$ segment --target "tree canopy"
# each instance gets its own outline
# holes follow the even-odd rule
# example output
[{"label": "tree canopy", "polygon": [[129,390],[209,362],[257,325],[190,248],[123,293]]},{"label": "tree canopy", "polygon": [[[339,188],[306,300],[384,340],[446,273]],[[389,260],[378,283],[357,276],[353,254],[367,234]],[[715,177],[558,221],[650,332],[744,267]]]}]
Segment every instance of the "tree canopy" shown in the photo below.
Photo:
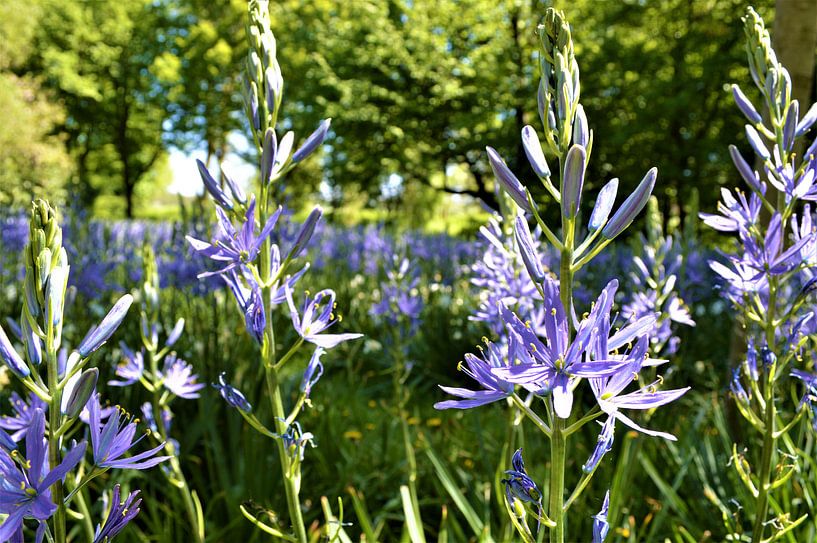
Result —
[{"label": "tree canopy", "polygon": [[[332,117],[332,132],[319,158],[287,182],[293,198],[319,193],[339,206],[355,200],[373,208],[414,200],[416,213],[427,212],[452,193],[496,207],[494,184],[484,151],[486,144],[495,147],[524,182],[536,179],[526,161],[519,134],[525,124],[539,125],[535,93],[538,79],[535,30],[545,6],[538,0],[362,0],[353,2],[280,0],[270,7],[285,82],[283,126],[305,138],[323,118]],[[5,199],[66,186],[85,204],[132,216],[140,182],[162,190],[156,171],[168,172],[164,157],[170,148],[201,151],[218,163],[232,150],[229,137],[241,127],[241,74],[246,55],[243,0],[196,0],[61,2],[37,0],[30,11],[34,22],[16,20],[13,0],[0,26],[0,102],[15,121],[0,127],[0,180]],[[720,186],[733,177],[727,144],[746,145],[742,134],[743,120],[733,104],[727,85],[746,78],[740,0],[601,1],[553,1],[571,14],[583,84],[582,100],[595,135],[589,180],[598,186],[614,175],[631,188],[651,165],[658,165],[660,200],[680,208],[697,189],[705,206],[713,206]],[[771,21],[772,0],[763,0],[756,8]]]}]

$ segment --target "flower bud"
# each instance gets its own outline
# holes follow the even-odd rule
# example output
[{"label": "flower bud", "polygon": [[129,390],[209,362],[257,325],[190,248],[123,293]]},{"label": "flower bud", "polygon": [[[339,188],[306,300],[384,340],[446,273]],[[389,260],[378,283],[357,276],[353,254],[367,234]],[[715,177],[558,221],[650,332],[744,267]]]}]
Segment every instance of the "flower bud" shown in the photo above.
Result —
[{"label": "flower bud", "polygon": [[274,129],[268,127],[263,138],[261,158],[261,178],[262,184],[267,184],[270,179],[274,161],[277,153],[277,138]]},{"label": "flower bud", "polygon": [[261,121],[259,112],[260,102],[259,104],[258,90],[255,81],[251,81],[249,86],[247,99],[249,111],[248,112],[253,129],[257,132],[261,127]]},{"label": "flower bud", "polygon": [[612,449],[614,438],[615,420],[615,416],[609,416],[607,420],[603,425],[600,435],[598,436],[597,443],[591,455],[582,467],[582,471],[589,474],[594,472],[604,455]]},{"label": "flower bud", "polygon": [[817,119],[817,103],[814,103],[809,109],[804,116],[797,125],[795,133],[795,137],[800,137],[808,131]]},{"label": "flower bud", "polygon": [[301,253],[309,242],[314,233],[317,224],[322,216],[322,209],[320,206],[316,206],[307,218],[302,226],[297,238],[287,258],[297,258]]},{"label": "flower bud", "polygon": [[589,131],[587,119],[583,107],[578,104],[574,118],[573,131],[573,143],[580,145],[585,148],[587,148],[589,141]]},{"label": "flower bud", "polygon": [[502,187],[520,208],[531,213],[532,209],[528,200],[525,189],[517,178],[510,170],[495,149],[491,147],[486,147],[490,164],[496,178]]},{"label": "flower bud", "polygon": [[762,118],[752,103],[744,94],[738,85],[732,85],[732,94],[737,105],[749,121],[756,124],[762,122]]},{"label": "flower bud", "polygon": [[197,159],[196,162],[202,181],[206,189],[211,196],[215,203],[227,211],[233,210],[233,204],[229,199],[215,180],[211,175],[202,161]]},{"label": "flower bud", "polygon": [[52,270],[45,288],[46,300],[45,324],[60,328],[62,322],[64,303],[68,277],[68,267],[57,267]]},{"label": "flower bud", "polygon": [[42,360],[42,343],[40,338],[33,330],[28,320],[24,317],[21,321],[21,336],[26,352],[27,358],[32,365],[39,365]]},{"label": "flower bud", "polygon": [[799,119],[799,104],[797,100],[793,100],[790,104],[786,114],[783,130],[783,144],[785,149],[791,149],[793,145],[795,137],[796,129]]},{"label": "flower bud", "polygon": [[619,235],[622,231],[628,227],[644,207],[648,201],[654,187],[657,175],[657,168],[651,168],[633,192],[618,209],[602,231],[602,236],[607,239],[612,239]]},{"label": "flower bud", "polygon": [[247,413],[249,413],[252,409],[251,405],[240,391],[225,382],[225,373],[222,372],[219,377],[219,384],[214,383],[211,385],[219,391],[223,399],[231,406]]},{"label": "flower bud", "polygon": [[598,195],[595,205],[590,217],[588,227],[591,232],[595,231],[602,227],[606,222],[612,209],[616,197],[619,182],[618,178],[614,178],[607,183],[601,190]]},{"label": "flower bud", "polygon": [[522,141],[525,152],[532,168],[538,177],[543,178],[549,178],[551,174],[537,134],[534,128],[527,124],[522,130]]},{"label": "flower bud", "polygon": [[97,368],[91,368],[74,376],[68,383],[64,392],[64,398],[62,408],[62,412],[70,418],[74,418],[78,416],[87,403],[95,389],[98,379],[99,372]]},{"label": "flower bud", "polygon": [[297,163],[305,159],[321,145],[325,139],[331,123],[331,119],[325,119],[320,123],[318,127],[296,151],[292,156],[293,163]]},{"label": "flower bud", "polygon": [[168,335],[166,342],[166,347],[171,347],[177,342],[181,335],[184,329],[185,321],[184,317],[177,320],[177,321],[174,327]]},{"label": "flower bud", "polygon": [[515,236],[523,262],[531,278],[535,282],[540,282],[546,277],[539,258],[534,247],[534,243],[529,228],[527,221],[523,216],[517,216],[515,222]]},{"label": "flower bud", "polygon": [[27,377],[30,373],[30,371],[20,356],[14,348],[1,325],[0,327],[0,357],[13,373],[21,379]]},{"label": "flower bud", "polygon": [[770,154],[769,152],[755,128],[746,124],[745,129],[746,135],[752,147],[757,155],[765,161],[770,160]]},{"label": "flower bud", "polygon": [[92,328],[80,344],[77,350],[84,359],[105,343],[121,324],[129,309],[133,301],[133,297],[128,293],[119,299],[109,312],[97,326]]},{"label": "flower bud", "polygon": [[752,169],[742,156],[736,146],[730,144],[729,149],[729,153],[736,168],[746,183],[756,191],[762,194],[766,192],[761,185],[757,172],[753,171]]},{"label": "flower bud", "polygon": [[224,171],[224,168],[222,164],[222,170],[223,178],[225,183],[229,189],[234,200],[238,202],[243,205],[246,204],[247,200],[246,195],[237,182]]},{"label": "flower bud", "polygon": [[568,152],[565,161],[562,188],[562,213],[564,217],[574,218],[578,212],[580,206],[581,194],[584,180],[586,164],[586,151],[581,145],[573,145]]},{"label": "flower bud", "polygon": [[294,141],[294,134],[292,131],[288,131],[282,138],[279,143],[277,152],[275,156],[273,167],[273,171],[279,170],[289,161]]},{"label": "flower bud", "polygon": [[283,89],[283,80],[281,71],[272,67],[268,67],[265,71],[265,97],[267,104],[268,111],[272,112],[276,112],[281,102]]}]

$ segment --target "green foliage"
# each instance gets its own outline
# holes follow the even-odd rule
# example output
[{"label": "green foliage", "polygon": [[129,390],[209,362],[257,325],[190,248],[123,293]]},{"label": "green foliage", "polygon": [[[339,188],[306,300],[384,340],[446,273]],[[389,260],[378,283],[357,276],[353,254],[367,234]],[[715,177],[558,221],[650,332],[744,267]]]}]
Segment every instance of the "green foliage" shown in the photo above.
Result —
[{"label": "green foliage", "polygon": [[47,84],[67,110],[68,115],[60,128],[67,137],[67,148],[76,164],[76,175],[73,181],[74,188],[87,206],[99,195],[124,196],[125,214],[133,217],[135,188],[163,152],[162,125],[164,121],[167,95],[151,70],[156,58],[165,47],[163,37],[168,25],[169,5],[145,0],[128,1],[104,0],[92,2],[48,2],[38,29],[36,51],[30,62],[30,70],[43,75]]},{"label": "green foliage", "polygon": [[37,21],[43,15],[41,2],[31,2],[26,10],[15,9],[15,5],[6,3],[0,5],[0,109],[3,121],[0,125],[0,203],[15,205],[27,204],[36,194],[47,194],[53,198],[58,198],[66,176],[70,170],[70,163],[63,147],[64,138],[54,134],[54,128],[65,119],[65,111],[56,103],[52,103],[50,93],[44,92],[37,77],[16,73],[34,49],[33,39]]}]

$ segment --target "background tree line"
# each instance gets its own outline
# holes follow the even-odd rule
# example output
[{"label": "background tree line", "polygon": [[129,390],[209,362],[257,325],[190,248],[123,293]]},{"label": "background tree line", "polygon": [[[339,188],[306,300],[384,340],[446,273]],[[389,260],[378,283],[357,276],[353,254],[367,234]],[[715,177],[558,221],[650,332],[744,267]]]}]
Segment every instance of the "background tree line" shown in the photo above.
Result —
[{"label": "background tree line", "polygon": [[[314,0],[282,0],[271,5],[285,84],[286,125],[304,138],[323,117],[333,117],[333,133],[320,158],[288,181],[293,199],[318,191],[338,209],[402,207],[419,226],[457,194],[457,201],[496,206],[493,181],[483,147],[494,145],[524,180],[534,180],[518,136],[523,125],[538,125],[535,91],[538,78],[535,27],[546,3],[539,0]],[[62,196],[107,215],[144,215],[169,184],[168,149],[201,150],[218,162],[232,150],[230,137],[240,124],[245,0],[95,0],[91,2],[59,2],[55,0],[11,0],[0,6],[0,200],[20,205],[34,193]],[[660,166],[659,200],[681,209],[697,188],[704,207],[714,207],[719,187],[735,177],[726,149],[729,142],[744,146],[743,119],[734,107],[727,84],[747,79],[741,17],[746,2],[735,0],[557,1],[551,3],[570,12],[583,81],[582,100],[596,135],[589,178],[596,187],[615,175],[625,189],[633,187],[652,163]],[[754,5],[768,21],[774,20],[774,2],[763,0]],[[799,40],[806,59],[814,59],[814,42]]]}]

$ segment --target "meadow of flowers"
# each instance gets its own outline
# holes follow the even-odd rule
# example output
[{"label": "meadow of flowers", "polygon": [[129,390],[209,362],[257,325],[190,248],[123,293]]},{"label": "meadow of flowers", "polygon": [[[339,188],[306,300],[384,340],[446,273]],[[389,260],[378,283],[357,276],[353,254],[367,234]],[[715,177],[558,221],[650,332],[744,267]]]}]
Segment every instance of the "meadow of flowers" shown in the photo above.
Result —
[{"label": "meadow of flowers", "polygon": [[265,0],[249,1],[244,112],[258,159],[259,183],[249,192],[198,163],[208,202],[207,213],[185,223],[103,222],[37,198],[28,211],[5,210],[0,218],[0,341],[2,413],[0,417],[0,540],[5,541],[408,541],[608,541],[814,541],[817,536],[817,475],[814,470],[817,387],[814,360],[817,241],[809,202],[817,199],[815,144],[810,133],[817,110],[792,100],[790,75],[776,58],[763,22],[750,8],[744,17],[751,80],[732,86],[737,114],[747,117],[746,136],[755,157],[731,148],[737,188],[724,190],[717,210],[693,210],[684,217],[663,217],[652,193],[661,169],[650,168],[630,194],[613,177],[595,194],[585,191],[585,175],[593,150],[593,124],[582,109],[579,64],[565,13],[548,9],[539,28],[539,127],[526,126],[519,137],[545,195],[522,183],[491,146],[484,156],[495,174],[502,207],[474,237],[457,238],[371,226],[344,227],[328,224],[317,206],[300,222],[282,204],[281,187],[286,175],[322,146],[330,128],[328,118],[305,137],[278,128],[284,86]]}]

